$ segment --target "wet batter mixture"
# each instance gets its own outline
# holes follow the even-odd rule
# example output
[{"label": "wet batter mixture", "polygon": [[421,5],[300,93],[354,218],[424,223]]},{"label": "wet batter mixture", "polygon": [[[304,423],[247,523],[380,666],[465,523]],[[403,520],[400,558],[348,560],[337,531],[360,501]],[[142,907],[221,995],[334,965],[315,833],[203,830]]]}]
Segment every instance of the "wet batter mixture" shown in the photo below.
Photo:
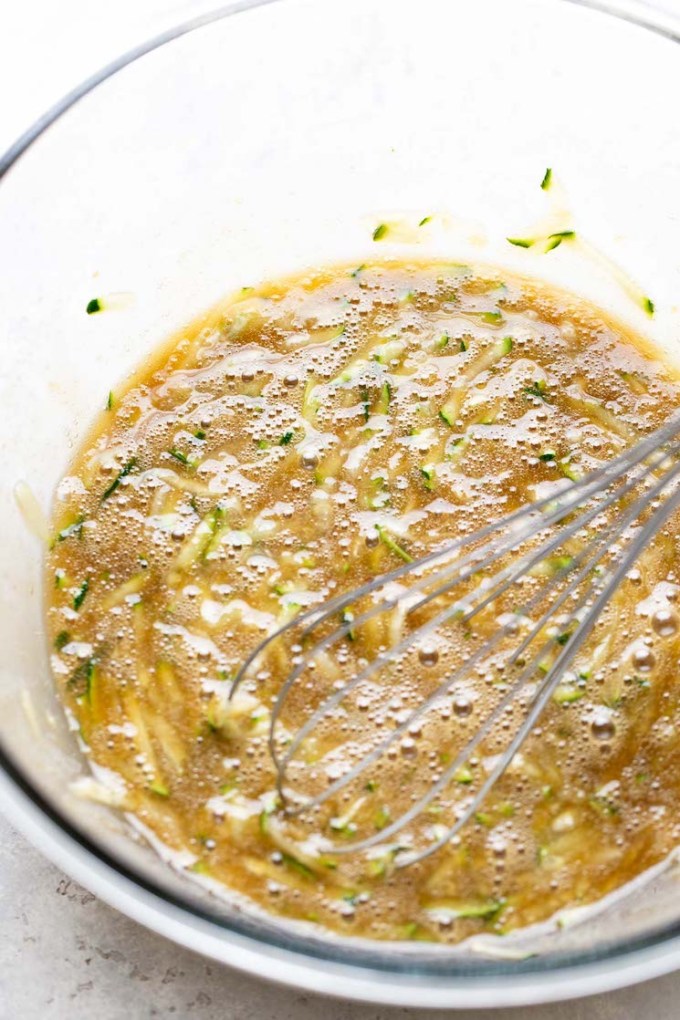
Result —
[{"label": "wet batter mixture", "polygon": [[[398,835],[355,855],[334,850],[383,831],[444,770],[505,689],[504,669],[490,659],[455,683],[425,722],[413,725],[378,761],[316,810],[288,816],[277,789],[267,740],[274,698],[302,646],[272,644],[230,701],[231,679],[252,647],[294,616],[592,471],[662,423],[680,403],[679,383],[640,341],[573,296],[493,270],[446,263],[384,263],[326,270],[244,291],[183,332],[108,405],[57,490],[53,541],[46,562],[47,618],[54,676],[93,762],[117,776],[117,802],[172,848],[192,852],[190,870],[219,880],[272,912],[369,938],[456,941],[480,931],[501,933],[548,917],[561,907],[590,903],[655,864],[680,841],[677,520],[658,535],[628,577],[519,755],[471,821],[449,844],[420,863],[400,869],[399,855],[442,830],[491,768],[519,717],[511,711],[421,816]],[[513,603],[491,606],[469,629],[444,628],[355,692],[299,747],[287,773],[292,796],[314,794],[338,778],[378,733],[394,728],[497,624]],[[345,634],[305,672],[286,703],[275,738],[282,753],[313,707],[403,633],[404,613],[396,610]]]}]

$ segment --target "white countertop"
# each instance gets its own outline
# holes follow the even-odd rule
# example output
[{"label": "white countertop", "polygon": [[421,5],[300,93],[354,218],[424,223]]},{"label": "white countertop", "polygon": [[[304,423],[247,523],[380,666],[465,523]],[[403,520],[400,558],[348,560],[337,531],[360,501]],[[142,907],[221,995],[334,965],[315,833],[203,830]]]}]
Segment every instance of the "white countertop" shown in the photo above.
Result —
[{"label": "white countertop", "polygon": [[[35,1020],[52,1017],[74,1020],[163,1017],[239,1020],[390,1020],[417,1016],[419,1012],[331,1002],[267,985],[209,962],[149,932],[109,908],[46,861],[0,818],[0,1020]],[[0,47],[0,151],[4,150],[35,118],[79,81],[132,44],[197,11],[216,6],[219,0],[118,0],[114,5],[98,0],[25,0],[4,11]],[[631,989],[576,1002],[543,1007],[456,1014],[487,1020],[641,1020],[675,1020],[680,1014],[680,973]],[[676,9],[680,0],[663,0],[662,6]],[[446,1014],[433,1011],[433,1020]]]}]

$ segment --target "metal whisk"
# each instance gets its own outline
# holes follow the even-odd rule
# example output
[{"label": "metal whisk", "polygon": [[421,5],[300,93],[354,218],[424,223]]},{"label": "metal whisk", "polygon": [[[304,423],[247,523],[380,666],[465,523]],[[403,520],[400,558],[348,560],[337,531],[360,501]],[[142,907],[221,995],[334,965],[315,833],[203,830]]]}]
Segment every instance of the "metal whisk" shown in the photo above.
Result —
[{"label": "metal whisk", "polygon": [[[478,810],[529,735],[621,583],[644,549],[680,505],[680,416],[675,418],[593,473],[519,509],[498,520],[304,612],[261,642],[246,659],[232,684],[230,699],[274,649],[284,646],[288,671],[275,699],[271,715],[269,748],[276,770],[283,815],[314,820],[314,811],[364,777],[367,767],[394,752],[395,745],[479,667],[492,660],[504,670],[498,700],[454,758],[410,805],[376,832],[326,847],[331,854],[358,853],[401,837],[397,868],[419,861],[448,843]],[[491,634],[472,652],[466,651],[438,684],[395,725],[342,767],[319,792],[303,795],[291,784],[290,773],[306,745],[326,725],[346,720],[345,706],[363,686],[379,684],[400,661],[434,634],[464,628],[510,598],[514,609],[493,618]],[[426,827],[425,845],[413,846],[403,834],[436,800],[508,713],[521,708],[521,718],[477,788],[466,788],[451,825]],[[308,705],[314,664],[321,661],[340,670],[347,657],[338,650],[378,618],[399,623],[372,659],[355,658],[356,670],[316,689],[318,703],[295,733],[283,723],[292,698],[304,708]],[[309,764],[297,772],[309,776]]]}]

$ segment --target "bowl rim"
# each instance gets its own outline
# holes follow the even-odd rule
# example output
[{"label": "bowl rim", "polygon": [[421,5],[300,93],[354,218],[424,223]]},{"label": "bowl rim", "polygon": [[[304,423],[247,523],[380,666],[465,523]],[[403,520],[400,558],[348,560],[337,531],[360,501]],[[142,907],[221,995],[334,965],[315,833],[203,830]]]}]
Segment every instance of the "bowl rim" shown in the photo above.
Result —
[{"label": "bowl rim", "polygon": [[[282,929],[268,938],[245,919],[220,921],[139,874],[109,854],[43,797],[0,741],[0,810],[43,854],[114,908],[170,940],[232,967],[279,984],[331,996],[378,1004],[428,1008],[527,1005],[592,995],[660,976],[680,967],[680,920],[658,931],[588,953],[561,953],[551,956],[548,964],[533,960],[492,965],[480,958],[474,972],[463,969],[406,970],[365,949],[352,952],[329,940],[325,952],[314,952],[311,941]],[[135,61],[182,36],[236,14],[277,3],[283,0],[235,0],[176,24],[122,54],[68,92],[29,127],[0,158],[0,182],[17,164],[29,148],[79,100]],[[551,0],[551,2],[590,9],[680,43],[680,18],[632,0]]]},{"label": "bowl rim", "polygon": [[[195,30],[239,13],[279,2],[283,0],[231,0],[225,4],[176,24],[126,51],[82,81],[57,101],[20,135],[0,157],[0,181],[30,147],[48,128],[81,99],[110,77],[147,54]],[[680,44],[680,17],[645,3],[642,8],[639,0],[549,0],[554,3],[586,8],[622,20]]]},{"label": "bowl rim", "polygon": [[423,977],[419,973],[378,971],[333,959],[320,959],[217,925],[138,879],[64,823],[47,803],[10,770],[0,770],[0,808],[7,819],[39,852],[114,909],[161,936],[217,962],[274,984],[334,998],[376,1004],[424,1009],[469,1008],[476,1009],[534,1005],[588,997],[660,977],[676,970],[680,961],[680,935],[648,940],[647,944],[579,964],[528,972],[507,973],[489,980],[486,975]]}]

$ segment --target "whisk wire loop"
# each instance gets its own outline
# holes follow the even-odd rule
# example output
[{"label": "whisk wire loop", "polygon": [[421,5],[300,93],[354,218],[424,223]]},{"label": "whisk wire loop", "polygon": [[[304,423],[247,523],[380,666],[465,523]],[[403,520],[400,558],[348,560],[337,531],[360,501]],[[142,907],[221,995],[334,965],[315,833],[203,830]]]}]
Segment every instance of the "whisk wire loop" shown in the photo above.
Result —
[{"label": "whisk wire loop", "polygon": [[[476,668],[498,653],[499,647],[524,623],[530,626],[505,661],[507,667],[519,667],[519,675],[504,684],[501,695],[454,758],[414,802],[374,834],[330,847],[328,853],[355,853],[386,844],[401,833],[403,841],[394,865],[401,867],[422,860],[449,842],[474,815],[516,756],[621,583],[648,543],[680,505],[679,415],[589,475],[474,531],[304,612],[269,635],[247,657],[231,686],[230,699],[271,643],[296,634],[294,665],[281,685],[270,715],[269,750],[276,769],[278,789],[288,817],[311,812],[347,787],[384,754]],[[432,634],[453,623],[469,624],[501,599],[529,582],[530,591],[505,622],[498,621],[492,633],[395,725],[319,793],[301,796],[289,785],[289,768],[306,739],[355,691]],[[325,654],[340,640],[374,619],[399,607],[404,620],[449,595],[454,600],[392,642],[320,702],[302,724],[282,745],[276,735],[289,694],[317,655]],[[474,793],[456,803],[456,820],[442,832],[438,825],[426,846],[414,847],[404,830],[440,795],[524,692],[528,702],[519,723]],[[369,607],[337,623],[338,615],[349,607],[356,609],[368,598]],[[562,558],[553,555],[575,542],[580,546]],[[557,558],[557,568],[542,573],[542,566]],[[537,620],[531,618],[536,608],[543,608]],[[474,587],[456,595],[470,581]]]}]

